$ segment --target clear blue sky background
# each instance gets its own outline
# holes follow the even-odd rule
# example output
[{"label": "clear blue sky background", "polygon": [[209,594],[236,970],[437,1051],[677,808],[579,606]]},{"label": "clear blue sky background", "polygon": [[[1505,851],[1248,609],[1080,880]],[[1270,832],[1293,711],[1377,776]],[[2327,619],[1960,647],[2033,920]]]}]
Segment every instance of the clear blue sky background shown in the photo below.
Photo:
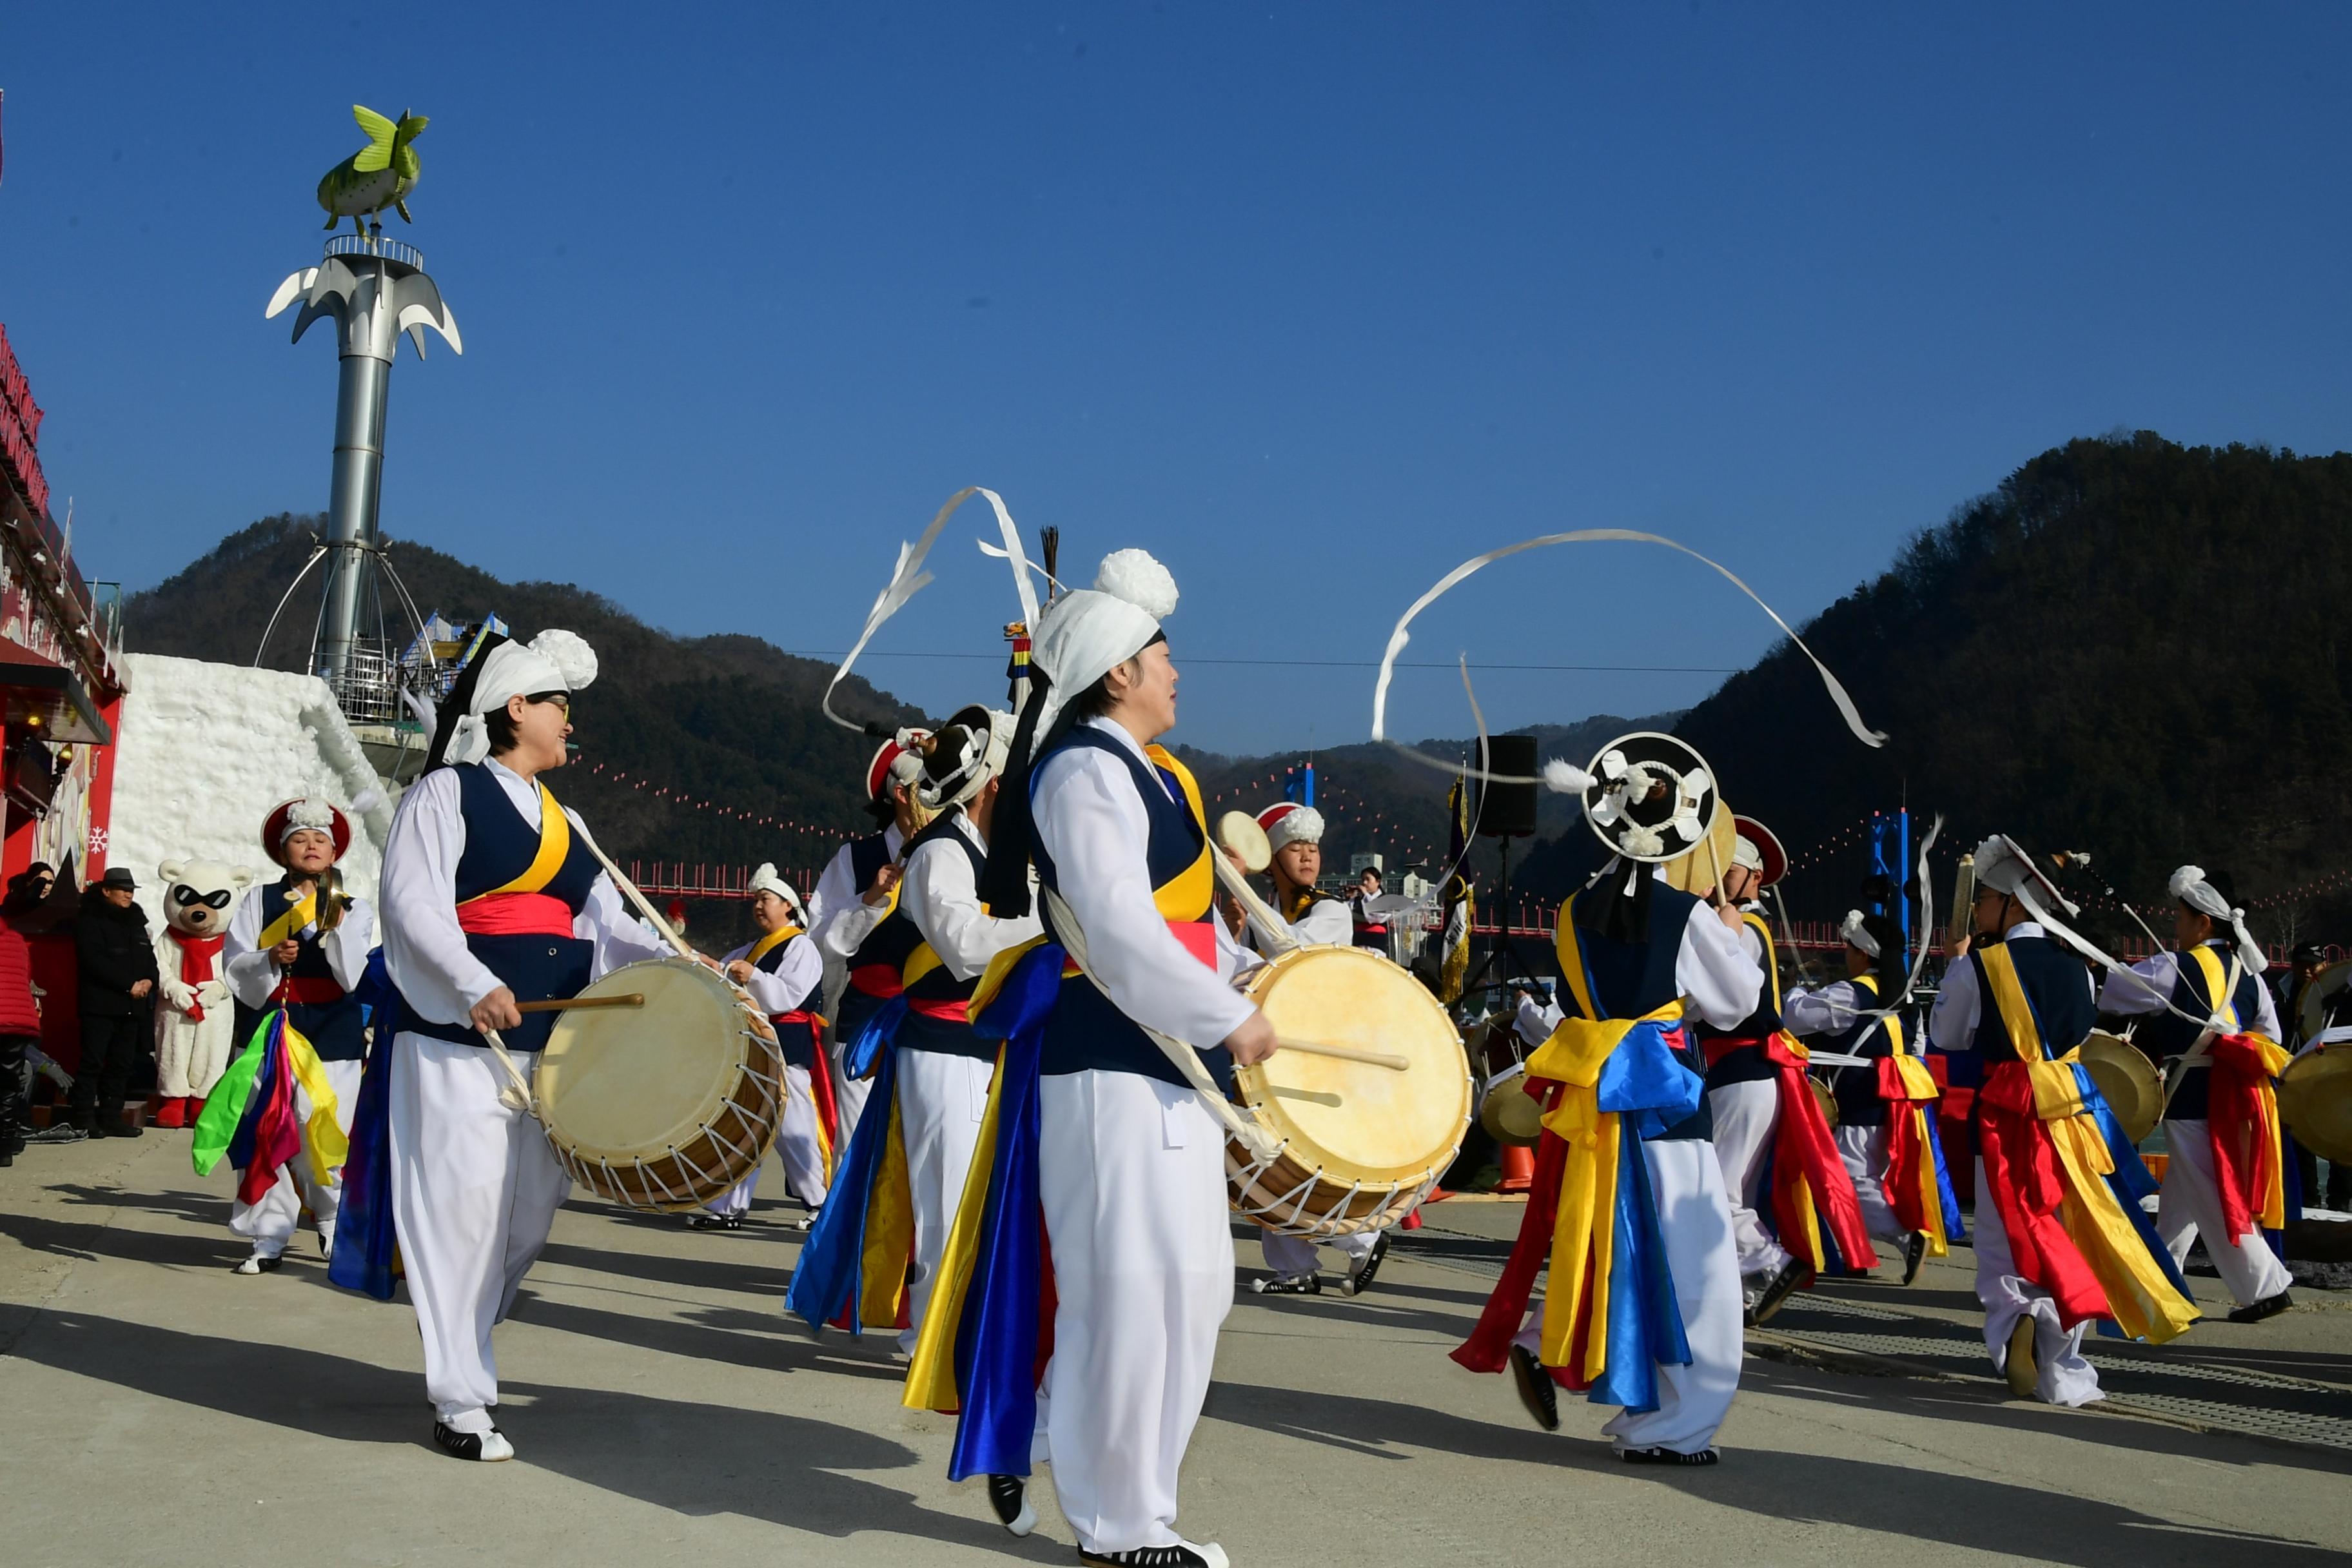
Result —
[{"label": "clear blue sky background", "polygon": [[[294,349],[260,311],[278,279],[317,256],[316,179],[361,143],[348,105],[429,113],[415,228],[467,344],[394,373],[385,525],[502,574],[576,581],[676,631],[752,630],[794,648],[843,648],[904,539],[960,484],[1000,488],[1024,525],[1060,524],[1074,559],[1142,543],[1178,574],[1177,653],[1268,663],[1192,667],[1181,739],[1246,749],[1360,739],[1385,629],[1412,596],[1468,552],[1564,526],[1645,527],[1722,556],[1795,619],[1881,569],[1901,540],[2053,444],[2123,426],[2328,452],[2345,443],[2352,11],[2326,5],[1156,5],[233,7],[18,5],[0,27],[6,162],[0,209],[0,314],[50,416],[42,453],[89,574],[152,584],[257,515],[324,505],[334,369],[323,331]],[[1771,640],[1765,619],[1695,568],[1628,546],[1551,552],[1475,582],[1426,617],[1415,657],[1499,662],[1742,666]],[[927,593],[884,634],[882,651],[997,651],[1011,593],[965,515]],[[1503,725],[1692,701],[1716,676],[1494,671],[1480,693]],[[1002,691],[987,664],[877,658],[875,678],[933,710]],[[1452,671],[1421,669],[1400,686],[1405,733],[1467,730]],[[1664,625],[1639,592],[1664,583],[1679,613]]]}]

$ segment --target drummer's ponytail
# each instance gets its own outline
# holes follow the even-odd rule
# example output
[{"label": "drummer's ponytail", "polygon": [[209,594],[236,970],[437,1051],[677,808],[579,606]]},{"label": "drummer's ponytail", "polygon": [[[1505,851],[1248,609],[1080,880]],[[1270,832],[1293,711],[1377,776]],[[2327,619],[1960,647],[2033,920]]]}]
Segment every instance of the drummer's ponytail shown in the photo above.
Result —
[{"label": "drummer's ponytail", "polygon": [[1038,727],[1047,721],[1054,707],[1048,677],[1034,662],[1030,668],[1030,688],[1010,745],[990,826],[988,855],[978,892],[992,916],[999,920],[1024,918],[1031,910],[1029,868],[1034,835],[1030,796],[1030,776],[1034,753],[1043,749],[1038,743]]}]

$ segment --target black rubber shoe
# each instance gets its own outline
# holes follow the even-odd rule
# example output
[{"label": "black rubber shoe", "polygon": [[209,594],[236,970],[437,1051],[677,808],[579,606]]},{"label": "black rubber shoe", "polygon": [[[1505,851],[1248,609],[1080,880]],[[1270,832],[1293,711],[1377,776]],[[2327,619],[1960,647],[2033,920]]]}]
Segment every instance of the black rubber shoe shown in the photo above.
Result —
[{"label": "black rubber shoe", "polygon": [[2291,1294],[2285,1290],[2275,1295],[2233,1310],[2227,1316],[2229,1321],[2242,1323],[2258,1322],[2284,1312],[2292,1306]]},{"label": "black rubber shoe", "polygon": [[1510,1352],[1510,1363],[1517,1388],[1523,1404],[1538,1426],[1547,1431],[1557,1431],[1559,1426],[1556,1384],[1534,1353],[1522,1346],[1514,1344]]},{"label": "black rubber shoe", "polygon": [[1320,1295],[1321,1282],[1318,1275],[1310,1274],[1298,1277],[1272,1276],[1254,1280],[1252,1287],[1255,1293],[1265,1295]]},{"label": "black rubber shoe", "polygon": [[2037,1396],[2038,1373],[2035,1319],[2030,1315],[2021,1319],[2011,1330],[2003,1367],[2004,1377],[2012,1395],[2020,1399],[2032,1399]]},{"label": "black rubber shoe", "polygon": [[1804,1282],[1809,1271],[1801,1260],[1791,1259],[1764,1288],[1755,1306],[1752,1322],[1757,1325],[1764,1324],[1781,1309],[1788,1298]]},{"label": "black rubber shoe", "polygon": [[241,1276],[254,1276],[280,1269],[284,1264],[281,1257],[265,1257],[254,1255],[241,1260],[232,1268],[232,1272]]},{"label": "black rubber shoe", "polygon": [[989,1500],[999,1521],[1014,1537],[1026,1537],[1035,1526],[1037,1515],[1026,1498],[1026,1479],[1021,1476],[992,1474],[986,1478]]},{"label": "black rubber shoe", "polygon": [[1370,1289],[1388,1252],[1391,1238],[1385,1230],[1378,1235],[1372,1248],[1361,1259],[1351,1266],[1349,1274],[1342,1288],[1347,1295],[1359,1296]]},{"label": "black rubber shoe", "polygon": [[1720,1457],[1718,1451],[1710,1447],[1693,1453],[1684,1453],[1662,1447],[1621,1449],[1620,1458],[1625,1462],[1631,1464],[1691,1467],[1706,1467],[1718,1464]]},{"label": "black rubber shoe", "polygon": [[495,1426],[487,1434],[458,1433],[436,1419],[433,1432],[433,1441],[437,1447],[456,1458],[468,1461],[493,1462],[510,1459],[514,1453],[511,1444]]},{"label": "black rubber shoe", "polygon": [[1228,1568],[1228,1561],[1222,1548],[1214,1543],[1183,1544],[1141,1548],[1114,1552],[1080,1549],[1080,1563],[1093,1568]]},{"label": "black rubber shoe", "polygon": [[1923,1232],[1915,1231],[1908,1235],[1904,1247],[1904,1264],[1901,1283],[1906,1286],[1912,1285],[1927,1255],[1927,1238]]}]

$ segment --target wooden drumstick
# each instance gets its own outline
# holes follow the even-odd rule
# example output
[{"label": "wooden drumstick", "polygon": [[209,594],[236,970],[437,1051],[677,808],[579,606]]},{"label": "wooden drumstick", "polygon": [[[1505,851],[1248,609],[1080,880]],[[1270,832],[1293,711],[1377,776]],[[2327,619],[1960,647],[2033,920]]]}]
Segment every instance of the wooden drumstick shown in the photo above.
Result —
[{"label": "wooden drumstick", "polygon": [[528,1014],[597,1008],[642,1007],[646,1000],[642,994],[625,994],[600,996],[580,996],[570,998],[556,998],[516,1003],[516,1011]]},{"label": "wooden drumstick", "polygon": [[1351,1061],[1380,1067],[1401,1072],[1410,1070],[1410,1060],[1400,1055],[1332,1044],[1303,1041],[1288,1038],[1277,1038],[1277,1049]]}]

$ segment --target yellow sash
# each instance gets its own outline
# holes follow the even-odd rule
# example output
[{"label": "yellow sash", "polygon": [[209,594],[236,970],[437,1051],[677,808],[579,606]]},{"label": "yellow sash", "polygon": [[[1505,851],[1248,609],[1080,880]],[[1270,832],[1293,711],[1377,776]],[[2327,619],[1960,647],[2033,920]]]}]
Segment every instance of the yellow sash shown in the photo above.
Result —
[{"label": "yellow sash", "polygon": [[761,936],[745,954],[744,961],[755,966],[764,956],[793,937],[803,934],[801,929],[788,922]]},{"label": "yellow sash", "polygon": [[2125,1334],[2159,1344],[2179,1335],[2200,1313],[2170,1281],[2122,1208],[2106,1179],[2116,1169],[2108,1143],[2084,1101],[2076,1068],[2079,1045],[2053,1059],[2027,1000],[2008,946],[1995,943],[1976,952],[2004,1026],[2031,1074],[2037,1114],[2053,1142],[2066,1194],[2058,1212],[2061,1222],[2105,1289],[2110,1310]]},{"label": "yellow sash", "polygon": [[314,883],[299,900],[266,926],[256,940],[256,950],[267,951],[295,938],[316,921],[316,890]]},{"label": "yellow sash", "polygon": [[2263,1184],[2257,1222],[2265,1229],[2277,1230],[2284,1227],[2283,1125],[2276,1104],[2274,1081],[2293,1058],[2282,1046],[2244,1027],[2234,1006],[2234,997],[2223,995],[2227,979],[2219,956],[2211,947],[2200,945],[2192,951],[2203,978],[2210,1006],[2217,1017],[2216,1033],[2241,1034],[2260,1042],[2264,1077],[2257,1089],[2257,1126],[2248,1130],[2251,1136],[2266,1142],[2268,1179]]},{"label": "yellow sash", "polygon": [[510,893],[533,893],[542,891],[561,871],[569,856],[571,835],[568,818],[544,783],[534,780],[541,804],[539,848],[528,868],[515,879],[468,901]]}]

